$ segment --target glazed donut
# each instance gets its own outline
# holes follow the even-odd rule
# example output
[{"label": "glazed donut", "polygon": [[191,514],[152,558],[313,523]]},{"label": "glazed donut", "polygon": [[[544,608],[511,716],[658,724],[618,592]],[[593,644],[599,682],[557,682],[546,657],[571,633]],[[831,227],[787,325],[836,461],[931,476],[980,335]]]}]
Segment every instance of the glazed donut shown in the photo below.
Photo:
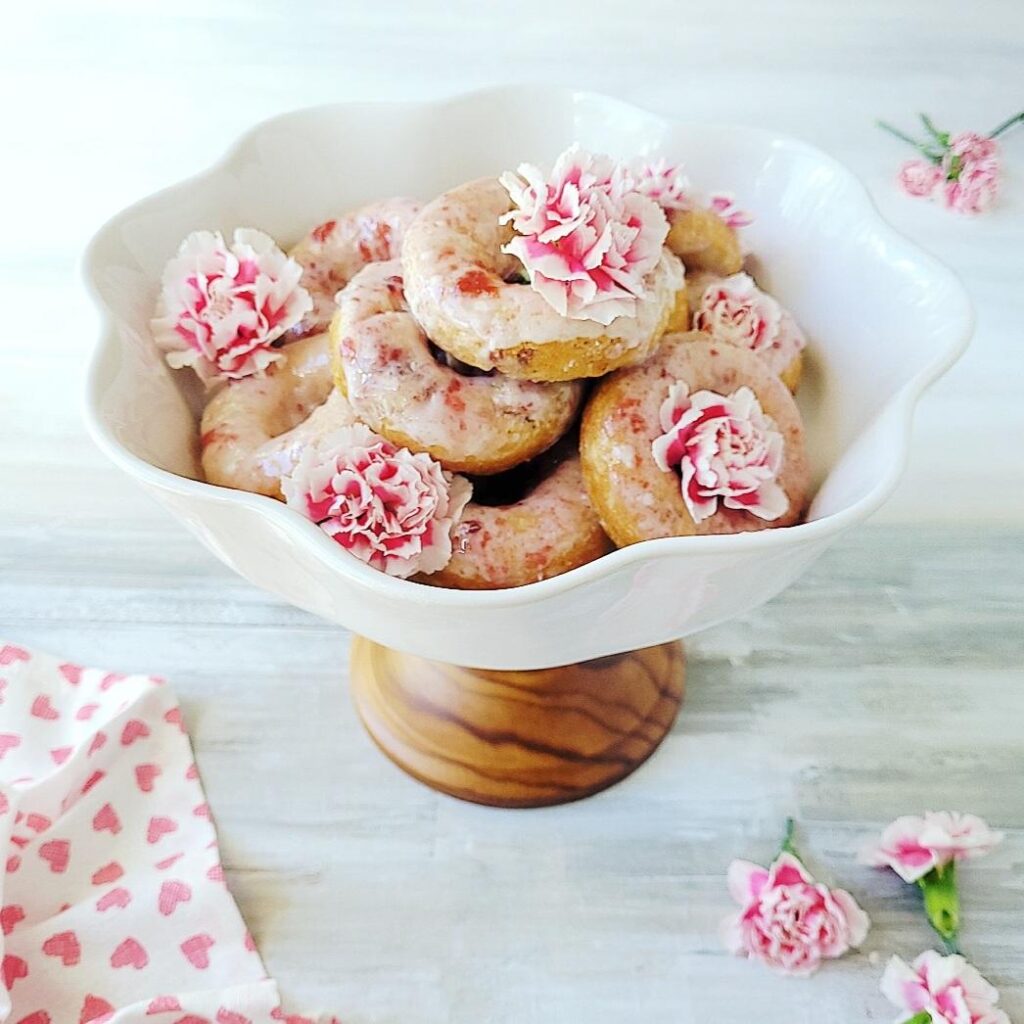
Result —
[{"label": "glazed donut", "polygon": [[803,350],[806,346],[806,338],[793,317],[776,299],[760,289],[747,273],[738,273],[725,278],[709,273],[699,273],[687,278],[686,285],[693,330],[754,351],[792,392],[797,390],[803,367]]},{"label": "glazed donut", "polygon": [[[743,532],[796,524],[804,513],[809,487],[809,470],[804,448],[803,425],[793,397],[779,379],[750,351],[697,334],[669,336],[654,357],[641,366],[620,371],[601,382],[585,408],[581,429],[581,460],[588,494],[608,535],[620,546],[662,537]],[[651,445],[666,432],[663,405],[677,382],[685,382],[694,401],[700,391],[708,398],[721,397],[718,408],[752,392],[776,434],[774,442],[766,440],[771,434],[758,435],[769,446],[777,444],[782,463],[771,486],[781,503],[776,517],[767,520],[742,508],[729,507],[727,497],[711,515],[696,519],[684,497],[679,473],[660,468]],[[736,437],[735,431],[727,437],[727,444]]]},{"label": "glazed donut", "polygon": [[345,397],[333,390],[328,335],[324,333],[289,344],[286,361],[270,367],[266,374],[229,382],[211,398],[203,413],[200,430],[201,461],[205,478],[209,483],[281,498],[280,478],[290,471],[303,447],[343,425],[351,424],[355,417]]},{"label": "glazed donut", "polygon": [[512,379],[499,373],[467,375],[434,357],[426,334],[408,310],[402,282],[401,263],[397,260],[366,265],[337,297],[338,310],[330,328],[337,385],[347,396],[358,418],[396,445],[429,454],[451,472],[494,475],[532,458],[551,446],[570,426],[580,405],[582,382],[540,383]]},{"label": "glazed donut", "polygon": [[446,567],[420,581],[455,589],[494,589],[516,587],[555,576],[599,557],[613,549],[587,498],[574,438],[569,438],[532,462],[503,475],[475,481],[474,494],[453,534],[454,554]]},{"label": "glazed donut", "polygon": [[714,210],[699,207],[665,210],[669,223],[669,231],[665,245],[682,260],[688,274],[701,269],[720,276],[728,276],[741,270],[743,263],[743,254],[735,231]]},{"label": "glazed donut", "polygon": [[420,209],[420,203],[409,198],[397,197],[376,202],[320,224],[313,228],[288,254],[303,267],[301,283],[313,299],[313,308],[291,332],[291,337],[301,337],[327,329],[335,310],[334,299],[337,292],[363,267],[370,263],[399,257],[404,232]]},{"label": "glazed donut", "polygon": [[496,178],[482,178],[451,190],[426,205],[407,230],[401,255],[410,309],[434,343],[461,361],[484,370],[495,369],[509,376],[527,380],[560,381],[603,375],[613,369],[642,361],[656,348],[663,332],[685,325],[681,266],[677,258],[665,250],[651,274],[649,297],[638,305],[636,317],[619,316],[606,326],[592,320],[572,320],[557,313],[536,290],[520,280],[521,263],[501,250],[513,236],[513,228],[498,222],[512,207],[508,192]]}]

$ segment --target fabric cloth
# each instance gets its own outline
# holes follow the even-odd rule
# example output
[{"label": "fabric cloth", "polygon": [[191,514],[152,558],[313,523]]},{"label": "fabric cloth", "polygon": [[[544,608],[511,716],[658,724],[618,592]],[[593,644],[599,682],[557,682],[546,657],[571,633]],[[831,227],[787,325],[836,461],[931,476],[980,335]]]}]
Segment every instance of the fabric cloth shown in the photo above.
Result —
[{"label": "fabric cloth", "polygon": [[159,677],[123,675],[67,663],[13,644],[0,644],[0,839],[6,852],[5,871],[0,876],[0,1022],[31,1024],[313,1024],[307,1018],[286,1014],[224,880],[216,834],[175,696]]}]

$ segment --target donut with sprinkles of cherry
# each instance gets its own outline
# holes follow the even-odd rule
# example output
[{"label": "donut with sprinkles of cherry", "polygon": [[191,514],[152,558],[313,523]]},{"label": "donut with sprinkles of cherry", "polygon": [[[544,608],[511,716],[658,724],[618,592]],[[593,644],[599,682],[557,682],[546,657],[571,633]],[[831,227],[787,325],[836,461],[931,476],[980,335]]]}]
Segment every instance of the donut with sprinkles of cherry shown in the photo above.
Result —
[{"label": "donut with sprinkles of cherry", "polygon": [[807,340],[792,312],[767,291],[742,236],[754,219],[730,194],[697,191],[677,164],[659,156],[615,159],[573,145],[546,168],[527,163],[418,199],[384,197],[359,209],[331,211],[316,225],[296,225],[296,245],[242,225],[228,239],[218,231],[194,231],[167,261],[151,323],[152,338],[171,368],[199,376],[206,406],[196,438],[207,482],[283,500],[356,559],[389,575],[420,584],[467,589],[515,588],[565,573],[625,545],[666,537],[737,533],[793,526],[805,515],[811,491],[803,423],[793,394],[800,383]]}]

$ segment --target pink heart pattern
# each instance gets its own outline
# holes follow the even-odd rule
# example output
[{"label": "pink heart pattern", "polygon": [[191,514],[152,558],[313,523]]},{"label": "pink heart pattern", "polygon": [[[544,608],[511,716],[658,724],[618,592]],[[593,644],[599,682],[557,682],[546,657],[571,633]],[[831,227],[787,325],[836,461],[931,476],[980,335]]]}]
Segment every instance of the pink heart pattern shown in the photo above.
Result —
[{"label": "pink heart pattern", "polygon": [[314,1024],[305,1018],[285,1013],[224,882],[212,819],[173,691],[150,677],[110,673],[51,658],[13,644],[0,644],[0,665],[4,665],[0,707],[0,821],[12,828],[4,873],[0,872],[0,976],[12,1005],[5,1019],[23,1024],[107,1024],[129,1005],[156,1024],[168,1013],[167,1024]]}]

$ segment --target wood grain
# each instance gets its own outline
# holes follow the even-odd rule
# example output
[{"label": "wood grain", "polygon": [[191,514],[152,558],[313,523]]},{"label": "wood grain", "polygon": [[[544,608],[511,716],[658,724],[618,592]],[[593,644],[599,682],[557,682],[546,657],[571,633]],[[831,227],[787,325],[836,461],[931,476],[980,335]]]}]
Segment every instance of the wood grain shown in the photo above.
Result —
[{"label": "wood grain", "polygon": [[558,668],[530,671],[491,671],[458,667],[393,650],[358,636],[352,643],[351,679],[356,708],[376,744],[401,768],[432,788],[467,801],[501,807],[533,807],[567,803],[606,789],[631,773],[650,756],[673,725],[683,694],[685,670],[682,646],[677,642]]}]

